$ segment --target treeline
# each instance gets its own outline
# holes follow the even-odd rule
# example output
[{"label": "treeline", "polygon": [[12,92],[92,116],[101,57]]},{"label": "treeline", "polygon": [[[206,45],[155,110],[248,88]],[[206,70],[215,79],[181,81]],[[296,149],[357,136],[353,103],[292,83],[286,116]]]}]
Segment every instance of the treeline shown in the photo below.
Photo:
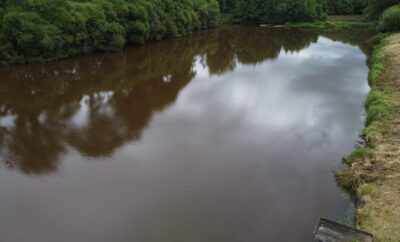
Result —
[{"label": "treeline", "polygon": [[225,13],[229,13],[233,14],[233,21],[237,23],[267,23],[280,24],[288,22],[309,22],[319,20],[323,20],[326,16],[324,8],[324,0],[220,0],[221,10]]},{"label": "treeline", "polygon": [[339,15],[362,14],[368,4],[368,0],[219,0],[220,9],[223,14],[231,14],[234,22],[239,23],[275,23],[298,22],[308,22],[322,20],[328,15]]},{"label": "treeline", "polygon": [[399,5],[400,4],[400,0],[369,0],[369,2],[368,6],[365,11],[365,12],[367,16],[370,20],[379,20],[381,17],[384,11],[395,5]]},{"label": "treeline", "polygon": [[377,26],[377,30],[381,32],[389,32],[400,31],[400,0],[369,0],[369,4],[365,11],[367,18],[371,21],[376,21],[378,22]]},{"label": "treeline", "polygon": [[368,3],[368,0],[279,0],[219,0],[220,9],[223,14],[233,14],[234,20],[236,22],[258,22],[273,23],[294,22],[309,21],[322,20],[327,14],[332,15],[362,14]]},{"label": "treeline", "polygon": [[[365,9],[368,5],[369,0],[322,0],[318,1],[296,0],[284,0],[280,1],[274,0],[225,0],[219,0],[221,12],[227,14],[234,14],[236,18],[234,19],[239,22],[247,19],[242,17],[244,12],[251,13],[247,18],[254,19],[258,19],[264,21],[282,22],[284,21],[295,22],[307,20],[319,20],[324,17],[324,14],[335,15],[362,14]],[[268,11],[268,16],[264,16],[267,9]]]},{"label": "treeline", "polygon": [[331,15],[343,15],[358,14],[362,14],[368,4],[368,0],[325,0],[325,5],[327,13]]},{"label": "treeline", "polygon": [[361,14],[365,14],[369,20],[379,20],[385,10],[395,5],[400,5],[400,0],[325,0],[325,6],[328,14],[335,15]]},{"label": "treeline", "polygon": [[51,60],[95,51],[119,51],[127,44],[141,44],[147,41],[180,36],[188,34],[196,30],[212,27],[218,25],[219,13],[219,6],[217,0],[85,0],[0,0],[0,64],[4,65]]},{"label": "treeline", "polygon": [[77,54],[98,51],[118,51],[128,44],[140,44],[153,40],[182,36],[197,30],[217,26],[221,12],[229,16],[234,23],[258,23],[281,24],[289,22],[308,22],[324,20],[328,14],[358,14],[364,11],[370,20],[380,21],[379,30],[388,31],[400,30],[400,0],[0,0],[0,65],[46,61],[72,56]]},{"label": "treeline", "polygon": [[235,23],[257,23],[280,24],[291,22],[310,22],[324,20],[327,15],[346,15],[365,14],[366,18],[372,21],[379,22],[378,27],[378,31],[393,31],[400,30],[400,0],[219,0],[220,10],[224,17],[228,16],[228,20]]}]

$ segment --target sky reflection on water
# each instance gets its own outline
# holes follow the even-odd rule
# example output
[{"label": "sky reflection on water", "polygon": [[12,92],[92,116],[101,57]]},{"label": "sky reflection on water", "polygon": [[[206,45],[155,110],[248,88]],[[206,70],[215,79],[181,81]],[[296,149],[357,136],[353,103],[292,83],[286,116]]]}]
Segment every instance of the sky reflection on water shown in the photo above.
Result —
[{"label": "sky reflection on water", "polygon": [[342,156],[353,149],[364,121],[364,102],[369,89],[367,80],[368,68],[366,62],[368,50],[354,35],[320,34],[281,29],[262,29],[251,27],[224,27],[195,34],[190,37],[153,43],[143,46],[129,48],[122,53],[89,55],[52,63],[4,68],[0,69],[0,211],[0,241],[60,241],[125,241],[158,242],[310,241],[318,217],[338,218],[351,208],[351,202],[335,184],[332,172],[340,163]]}]

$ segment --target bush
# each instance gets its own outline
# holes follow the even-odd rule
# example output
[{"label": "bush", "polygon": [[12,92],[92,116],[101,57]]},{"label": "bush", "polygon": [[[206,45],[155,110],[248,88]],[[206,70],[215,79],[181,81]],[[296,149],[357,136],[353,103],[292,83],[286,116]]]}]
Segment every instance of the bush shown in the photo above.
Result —
[{"label": "bush", "polygon": [[367,16],[370,20],[379,20],[379,19],[384,11],[392,6],[399,4],[400,2],[399,0],[369,0],[368,5],[368,6],[365,11],[365,12]]},{"label": "bush", "polygon": [[182,36],[197,30],[217,26],[219,18],[219,6],[217,0],[80,0],[20,0],[16,1],[8,0],[0,0],[0,64],[5,65],[57,59],[87,52],[100,51],[120,51],[126,43],[131,44],[142,44],[148,41]]},{"label": "bush", "polygon": [[383,13],[378,26],[378,30],[384,32],[399,31],[400,29],[400,5],[398,5],[392,7],[388,9]]},{"label": "bush", "polygon": [[63,40],[58,37],[60,30],[55,26],[42,19],[37,13],[13,11],[4,15],[2,23],[2,47],[3,56],[9,57],[14,61],[26,60],[29,61],[41,61],[45,59],[53,59],[63,44]]},{"label": "bush", "polygon": [[369,0],[368,6],[365,11],[366,14],[370,20],[378,20],[381,16],[381,15],[384,11],[392,6],[399,4],[400,2],[399,0]]}]

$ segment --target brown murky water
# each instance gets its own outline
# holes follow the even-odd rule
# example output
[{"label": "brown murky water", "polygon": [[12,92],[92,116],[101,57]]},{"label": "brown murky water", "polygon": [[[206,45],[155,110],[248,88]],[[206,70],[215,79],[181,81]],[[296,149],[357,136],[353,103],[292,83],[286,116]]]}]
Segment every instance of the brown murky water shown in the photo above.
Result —
[{"label": "brown murky water", "polygon": [[350,198],[336,186],[332,171],[340,165],[341,157],[352,150],[363,126],[364,101],[368,92],[366,56],[369,50],[358,42],[366,38],[357,33],[320,35],[315,33],[281,29],[261,29],[253,27],[224,27],[176,40],[168,40],[130,48],[115,54],[94,54],[52,63],[0,68],[0,242],[217,242],[311,241],[314,227],[319,217],[345,221],[352,208]]}]

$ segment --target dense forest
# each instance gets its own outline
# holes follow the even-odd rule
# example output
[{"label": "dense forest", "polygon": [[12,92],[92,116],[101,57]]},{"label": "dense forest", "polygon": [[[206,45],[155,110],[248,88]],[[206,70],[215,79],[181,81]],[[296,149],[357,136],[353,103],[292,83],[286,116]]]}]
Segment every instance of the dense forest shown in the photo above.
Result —
[{"label": "dense forest", "polygon": [[281,23],[288,22],[296,22],[311,21],[323,19],[327,15],[346,15],[365,14],[368,19],[375,21],[379,20],[385,10],[394,5],[400,5],[400,0],[219,0],[220,9],[222,14],[232,14],[235,22],[239,23],[246,22],[268,23],[275,22]]},{"label": "dense forest", "polygon": [[271,20],[279,22],[285,22],[290,21],[295,22],[307,20],[316,20],[324,18],[325,14],[334,15],[362,14],[368,4],[368,0],[294,0],[270,1],[248,0],[250,1],[242,0],[219,0],[221,13],[235,14],[235,22],[252,21],[266,21],[270,22]]},{"label": "dense forest", "polygon": [[267,1],[255,0],[237,0],[237,1],[234,13],[234,18],[236,22],[257,23],[275,23],[298,22],[310,22],[324,19],[326,15],[323,8],[323,4],[322,0],[271,0]]},{"label": "dense forest", "polygon": [[334,15],[341,14],[339,15],[356,14],[362,14],[364,10],[367,6],[368,2],[367,1],[369,0],[325,0],[325,6],[328,13]]},{"label": "dense forest", "polygon": [[88,0],[8,0],[0,2],[0,10],[1,27],[0,36],[0,64],[11,64],[55,59],[93,51],[119,51],[127,44],[136,44],[168,37],[176,37],[188,34],[195,30],[203,29],[217,25],[219,14],[218,0],[98,0],[94,1]]},{"label": "dense forest", "polygon": [[330,14],[359,14],[364,12],[371,21],[380,21],[378,30],[385,31],[399,30],[400,23],[400,0],[8,0],[1,0],[0,5],[0,65],[5,65],[53,60],[71,56],[82,53],[87,53],[97,51],[120,51],[126,44],[142,44],[149,41],[177,37],[189,34],[194,31],[211,27],[218,25],[221,13],[235,23],[263,23],[282,24],[290,22],[305,22],[322,21]]}]

